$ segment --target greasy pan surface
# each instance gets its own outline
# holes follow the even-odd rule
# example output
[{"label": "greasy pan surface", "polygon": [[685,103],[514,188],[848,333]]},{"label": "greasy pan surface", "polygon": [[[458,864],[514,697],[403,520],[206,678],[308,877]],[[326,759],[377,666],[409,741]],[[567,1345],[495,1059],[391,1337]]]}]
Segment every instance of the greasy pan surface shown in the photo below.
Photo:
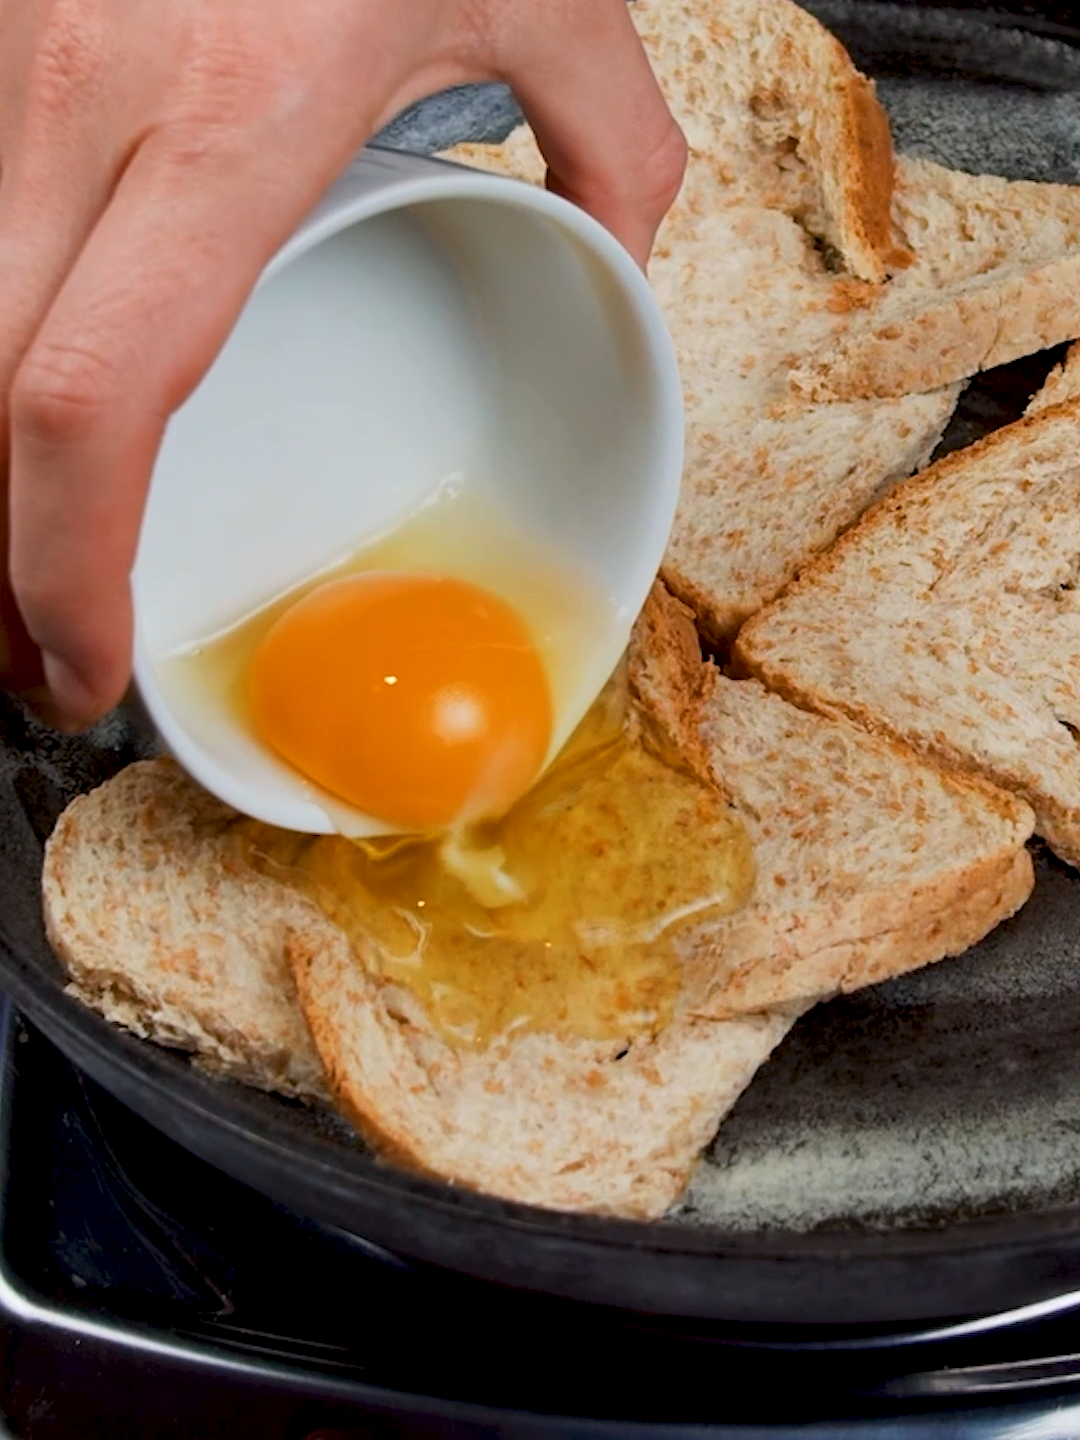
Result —
[{"label": "greasy pan surface", "polygon": [[[1004,1311],[1080,1286],[1080,878],[1040,853],[1038,891],[1025,913],[964,958],[816,1010],[756,1078],[705,1160],[680,1211],[656,1226],[547,1214],[415,1179],[377,1162],[338,1118],[209,1079],[176,1055],[119,1032],[63,994],[61,973],[43,937],[38,893],[42,844],[65,802],[148,749],[131,716],[116,715],[87,739],[60,739],[39,730],[10,701],[0,703],[0,981],[27,1015],[96,1080],[187,1148],[298,1211],[401,1253],[523,1288],[658,1314],[731,1324],[891,1326]],[[1080,181],[1080,50],[1072,51],[1061,5],[1053,22],[1021,29],[976,7],[965,12],[854,0],[810,0],[809,6],[849,43],[860,63],[880,76],[901,147],[961,166],[1026,178]],[[386,141],[431,150],[467,138],[499,138],[514,121],[513,104],[495,87],[443,96],[395,124]],[[971,391],[946,443],[961,444],[1018,415],[1051,362],[1041,358],[986,378]]]}]

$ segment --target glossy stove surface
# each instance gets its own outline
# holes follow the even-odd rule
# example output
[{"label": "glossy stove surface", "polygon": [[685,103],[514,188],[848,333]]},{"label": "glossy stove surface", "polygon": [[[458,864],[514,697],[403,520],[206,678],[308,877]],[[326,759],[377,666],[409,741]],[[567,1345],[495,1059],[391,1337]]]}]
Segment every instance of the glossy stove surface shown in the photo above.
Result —
[{"label": "glossy stove surface", "polygon": [[1050,1436],[1080,1434],[1080,1311],[1063,1299],[1060,1314],[989,1321],[935,1336],[720,1333],[548,1301],[405,1265],[356,1238],[315,1227],[205,1165],[153,1130],[80,1074],[42,1037],[5,1011],[0,1119],[4,1180],[0,1235],[1,1407],[11,1434],[30,1440],[259,1436],[263,1440],[409,1435],[585,1436],[711,1434],[721,1440],[762,1436]]}]

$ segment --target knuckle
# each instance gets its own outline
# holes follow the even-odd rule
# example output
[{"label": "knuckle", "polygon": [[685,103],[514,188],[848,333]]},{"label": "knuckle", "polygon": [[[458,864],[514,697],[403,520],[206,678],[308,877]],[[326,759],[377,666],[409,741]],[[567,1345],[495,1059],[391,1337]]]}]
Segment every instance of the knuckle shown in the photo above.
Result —
[{"label": "knuckle", "polygon": [[73,344],[39,343],[32,347],[20,366],[13,383],[10,398],[11,425],[17,431],[48,442],[76,441],[98,429],[102,416],[120,395],[114,368],[98,350]]},{"label": "knuckle", "polygon": [[104,65],[102,42],[93,4],[58,3],[52,7],[47,24],[36,42],[29,77],[27,108],[30,115],[50,119],[65,119],[76,109],[81,109],[100,86]]},{"label": "knuckle", "polygon": [[169,107],[170,130],[174,136],[179,160],[187,153],[198,160],[216,138],[279,107],[293,98],[300,78],[291,47],[284,38],[271,33],[261,36],[239,31],[234,25],[215,21],[192,36],[190,51],[183,69],[183,76]]},{"label": "knuckle", "polygon": [[201,116],[181,114],[173,118],[163,127],[155,138],[156,160],[161,167],[170,172],[182,172],[202,168],[220,154],[221,148],[218,133],[218,122]]},{"label": "knuckle", "polygon": [[665,212],[677,198],[685,175],[688,152],[687,142],[680,127],[671,118],[661,138],[645,155],[637,172],[643,193],[655,206],[658,211]]},{"label": "knuckle", "polygon": [[507,0],[464,0],[457,9],[455,15],[459,49],[463,57],[480,64],[497,64],[502,38],[507,29]]}]

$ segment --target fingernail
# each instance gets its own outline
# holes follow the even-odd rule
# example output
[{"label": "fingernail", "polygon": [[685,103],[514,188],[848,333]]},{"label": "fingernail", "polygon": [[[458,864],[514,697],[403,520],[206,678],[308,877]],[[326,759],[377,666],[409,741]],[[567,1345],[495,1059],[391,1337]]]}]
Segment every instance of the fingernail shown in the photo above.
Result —
[{"label": "fingernail", "polygon": [[73,733],[68,720],[57,708],[48,690],[43,687],[19,688],[13,692],[28,712],[43,725],[52,730],[62,733]]},{"label": "fingernail", "polygon": [[42,660],[47,692],[39,706],[32,706],[43,722],[64,733],[73,734],[85,728],[95,717],[92,699],[83,682],[69,663],[60,657],[43,651]]}]

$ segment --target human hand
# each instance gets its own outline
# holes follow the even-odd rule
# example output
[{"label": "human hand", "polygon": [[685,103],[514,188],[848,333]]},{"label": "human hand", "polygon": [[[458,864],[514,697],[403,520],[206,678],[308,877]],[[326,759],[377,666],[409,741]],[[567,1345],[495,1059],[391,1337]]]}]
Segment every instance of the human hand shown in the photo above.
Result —
[{"label": "human hand", "polygon": [[0,580],[0,685],[22,690],[52,724],[79,729],[120,700],[130,679],[132,620],[129,581],[151,468],[167,421],[211,366],[267,261],[371,134],[415,99],[450,85],[496,78],[514,89],[549,165],[549,185],[605,223],[642,265],[682,178],[685,144],[659,92],[622,0],[209,0],[0,0],[0,433],[7,432],[6,501],[0,513],[9,566]]}]

